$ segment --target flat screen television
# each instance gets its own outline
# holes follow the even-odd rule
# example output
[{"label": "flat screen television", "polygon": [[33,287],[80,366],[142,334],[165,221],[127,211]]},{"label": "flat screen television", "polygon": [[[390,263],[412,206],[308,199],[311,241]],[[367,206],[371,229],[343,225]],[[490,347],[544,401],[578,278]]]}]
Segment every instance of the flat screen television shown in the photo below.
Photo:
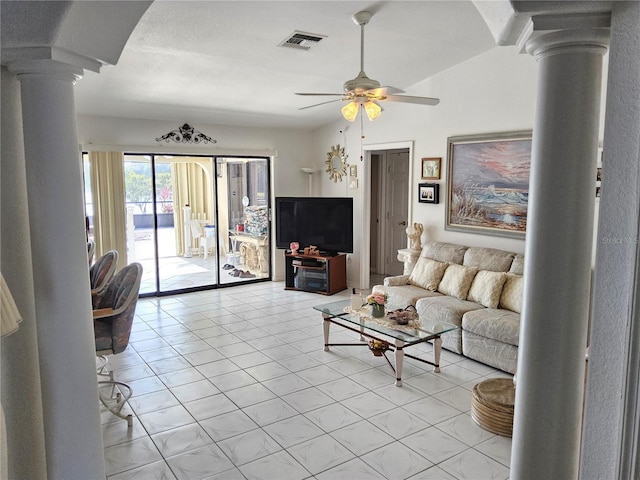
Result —
[{"label": "flat screen television", "polygon": [[298,242],[300,249],[313,245],[322,252],[330,254],[341,253],[353,253],[353,199],[349,197],[328,197],[324,198],[308,197],[276,197],[275,202],[276,230],[276,248],[289,249],[291,242]]}]

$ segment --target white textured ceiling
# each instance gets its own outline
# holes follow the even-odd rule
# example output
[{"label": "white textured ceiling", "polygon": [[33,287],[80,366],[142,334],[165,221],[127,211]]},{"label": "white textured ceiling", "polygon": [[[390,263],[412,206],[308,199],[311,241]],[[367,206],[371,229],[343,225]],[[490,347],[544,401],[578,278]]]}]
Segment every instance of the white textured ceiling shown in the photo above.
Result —
[{"label": "white textured ceiling", "polygon": [[[169,120],[180,122],[254,126],[314,128],[340,119],[340,103],[335,103],[305,110],[297,110],[325,99],[296,96],[294,92],[320,92],[341,93],[343,82],[358,75],[360,58],[360,29],[350,17],[359,10],[369,10],[375,13],[365,30],[365,72],[383,85],[406,89],[436,73],[492,48],[494,42],[480,15],[470,1],[399,1],[377,2],[319,1],[171,1],[157,0],[149,7],[127,43],[117,65],[103,67],[100,73],[87,72],[76,86],[76,104],[79,114]],[[277,47],[293,30],[326,35],[311,51]],[[384,108],[438,108],[394,103]],[[409,93],[438,97],[438,91]]]}]

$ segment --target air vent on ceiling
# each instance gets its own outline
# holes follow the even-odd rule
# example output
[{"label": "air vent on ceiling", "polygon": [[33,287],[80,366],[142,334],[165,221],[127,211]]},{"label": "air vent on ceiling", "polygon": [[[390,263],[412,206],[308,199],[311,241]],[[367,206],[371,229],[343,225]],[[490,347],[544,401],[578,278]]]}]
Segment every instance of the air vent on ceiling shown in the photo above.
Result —
[{"label": "air vent on ceiling", "polygon": [[280,46],[293,48],[305,50],[309,50],[320,42],[324,38],[327,36],[307,33],[303,32],[295,31],[290,35],[283,41],[278,45]]}]

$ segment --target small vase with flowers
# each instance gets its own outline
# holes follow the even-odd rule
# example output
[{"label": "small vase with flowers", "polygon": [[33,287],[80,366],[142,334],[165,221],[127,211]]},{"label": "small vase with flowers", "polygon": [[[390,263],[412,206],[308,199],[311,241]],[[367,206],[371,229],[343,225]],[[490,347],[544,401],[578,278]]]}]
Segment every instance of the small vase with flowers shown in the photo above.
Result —
[{"label": "small vase with flowers", "polygon": [[371,306],[371,313],[372,317],[380,318],[385,315],[385,306],[388,296],[386,293],[373,293],[368,295],[366,299],[367,303]]}]

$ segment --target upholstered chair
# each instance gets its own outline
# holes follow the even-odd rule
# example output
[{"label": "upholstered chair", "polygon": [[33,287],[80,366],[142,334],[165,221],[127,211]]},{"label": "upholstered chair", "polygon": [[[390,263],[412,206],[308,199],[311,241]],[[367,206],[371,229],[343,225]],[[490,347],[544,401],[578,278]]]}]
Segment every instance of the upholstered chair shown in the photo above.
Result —
[{"label": "upholstered chair", "polygon": [[87,243],[87,247],[88,263],[91,267],[94,261],[95,251],[95,242],[92,240],[88,240]]},{"label": "upholstered chair", "polygon": [[89,272],[90,276],[90,284],[93,301],[95,301],[95,296],[99,294],[105,289],[115,273],[119,256],[117,250],[110,250],[100,257],[96,261],[90,268]]},{"label": "upholstered chair", "polygon": [[98,375],[108,376],[109,380],[99,381],[100,400],[107,409],[119,417],[127,420],[129,426],[132,426],[132,415],[122,414],[122,408],[132,395],[131,387],[124,383],[113,380],[113,371],[107,367],[108,355],[116,355],[122,352],[127,348],[133,323],[142,275],[142,266],[138,263],[132,263],[119,271],[109,282],[105,290],[95,297],[93,315],[97,360]]}]

